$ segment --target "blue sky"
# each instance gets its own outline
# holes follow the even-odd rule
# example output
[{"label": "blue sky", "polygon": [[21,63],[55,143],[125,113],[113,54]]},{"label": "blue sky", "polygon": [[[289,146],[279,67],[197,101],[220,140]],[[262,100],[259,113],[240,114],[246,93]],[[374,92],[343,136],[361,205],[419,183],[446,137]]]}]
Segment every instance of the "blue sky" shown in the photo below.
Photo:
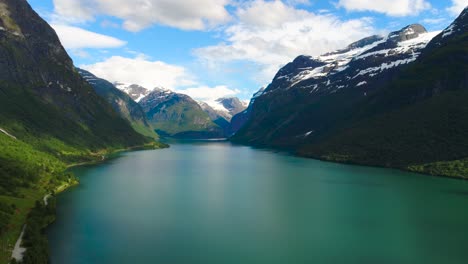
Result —
[{"label": "blue sky", "polygon": [[82,67],[105,79],[128,83],[137,83],[150,89],[159,86],[186,93],[197,99],[206,101],[225,96],[236,96],[246,100],[261,87],[269,83],[279,68],[300,54],[317,55],[343,47],[356,40],[374,34],[386,34],[412,23],[421,23],[430,31],[441,30],[450,24],[466,5],[466,0],[254,0],[246,1],[228,0],[28,0],[34,9],[55,28],[62,42],[77,66]]}]

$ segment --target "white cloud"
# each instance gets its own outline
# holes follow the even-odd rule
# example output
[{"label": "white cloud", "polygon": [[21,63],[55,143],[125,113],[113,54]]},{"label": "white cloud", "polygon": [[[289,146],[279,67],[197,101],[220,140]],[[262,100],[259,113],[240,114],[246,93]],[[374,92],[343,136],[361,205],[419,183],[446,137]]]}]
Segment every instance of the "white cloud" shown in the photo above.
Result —
[{"label": "white cloud", "polygon": [[393,1],[385,0],[339,0],[337,6],[342,7],[350,11],[372,11],[376,12],[383,13],[390,16],[399,16],[418,15],[420,12],[431,8],[431,5],[425,0],[391,0]]},{"label": "white cloud", "polygon": [[137,84],[147,88],[152,89],[157,86],[161,86],[173,90],[178,87],[192,85],[196,84],[193,79],[184,67],[173,65],[160,61],[151,61],[145,56],[140,56],[133,58],[127,58],[119,56],[114,56],[109,58],[104,61],[89,65],[81,65],[80,67],[91,72],[97,76],[112,82],[117,81],[132,84]]},{"label": "white cloud", "polygon": [[127,44],[125,41],[109,36],[96,33],[82,29],[82,28],[64,25],[53,24],[52,26],[57,33],[62,44],[65,48],[75,50],[73,49],[96,48],[112,48],[121,47]]},{"label": "white cloud", "polygon": [[62,23],[65,22],[77,22],[88,21],[93,20],[95,15],[96,15],[96,11],[92,4],[92,0],[79,0],[81,1],[73,0],[53,0],[54,6],[54,10],[55,14],[53,16],[53,21],[58,21]]},{"label": "white cloud", "polygon": [[205,86],[201,86],[197,87],[178,90],[176,92],[188,95],[196,100],[207,102],[213,102],[218,98],[234,96],[240,93],[240,90],[236,89],[231,89],[226,86],[223,85],[219,86],[211,87]]},{"label": "white cloud", "polygon": [[421,21],[425,24],[434,25],[441,25],[446,23],[447,21],[447,19],[445,18],[427,18],[429,19],[424,19]]},{"label": "white cloud", "polygon": [[466,0],[452,0],[452,6],[448,8],[448,10],[452,15],[457,16],[468,6],[468,4]]},{"label": "white cloud", "polygon": [[229,14],[225,7],[229,2],[229,0],[136,0],[132,1],[124,0],[54,0],[55,12],[57,16],[69,21],[91,21],[99,14],[113,16],[123,20],[122,26],[127,30],[135,32],[139,31],[154,24],[158,24],[165,25],[187,30],[199,30],[225,22],[229,19]]},{"label": "white cloud", "polygon": [[225,31],[225,40],[217,45],[195,49],[194,54],[213,69],[222,68],[221,63],[228,63],[238,61],[249,61],[259,66],[261,70],[255,73],[257,82],[262,83],[271,80],[273,76],[280,67],[301,54],[314,55],[319,55],[325,52],[343,47],[358,39],[369,36],[375,31],[372,26],[372,22],[369,18],[365,18],[343,21],[334,16],[325,14],[316,14],[290,6],[278,0],[272,1],[256,0],[239,7],[236,14],[238,19],[236,23],[228,27]]}]

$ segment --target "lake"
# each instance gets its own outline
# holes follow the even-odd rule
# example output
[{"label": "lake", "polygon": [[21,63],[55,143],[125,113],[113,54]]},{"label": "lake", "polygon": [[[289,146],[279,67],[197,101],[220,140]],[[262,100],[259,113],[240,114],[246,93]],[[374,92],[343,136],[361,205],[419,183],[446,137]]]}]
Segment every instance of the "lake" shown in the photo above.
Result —
[{"label": "lake", "polygon": [[202,264],[275,264],[296,263],[407,264],[429,263],[468,264],[468,182],[445,178],[432,177],[387,169],[345,165],[295,157],[286,154],[233,145],[227,142],[188,142],[172,144],[170,149],[122,153],[116,158],[99,165],[79,167],[72,170],[80,179],[80,185],[58,196],[57,221],[46,230],[50,243],[52,264],[114,264],[119,263]]}]

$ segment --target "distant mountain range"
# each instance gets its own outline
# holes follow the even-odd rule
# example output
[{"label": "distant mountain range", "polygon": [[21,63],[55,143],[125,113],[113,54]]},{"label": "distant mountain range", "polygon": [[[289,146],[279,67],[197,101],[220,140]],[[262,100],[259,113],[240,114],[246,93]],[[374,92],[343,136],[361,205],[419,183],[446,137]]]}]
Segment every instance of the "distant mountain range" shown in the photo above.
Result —
[{"label": "distant mountain range", "polygon": [[197,102],[187,95],[177,93],[164,89],[156,88],[139,102],[145,112],[149,122],[161,135],[182,138],[216,138],[224,136],[221,128],[214,123],[202,109]]},{"label": "distant mountain range", "polygon": [[126,93],[132,99],[140,104],[144,111],[149,124],[160,134],[166,136],[180,138],[223,138],[231,136],[237,130],[232,128],[231,121],[233,116],[243,111],[247,108],[247,104],[235,97],[220,98],[209,102],[196,101],[188,95],[177,93],[167,89],[157,87],[151,90],[136,84],[126,84],[119,82],[114,82],[113,86],[118,89]]},{"label": "distant mountain range", "polygon": [[[249,105],[247,122],[233,138],[236,142],[291,150],[299,154],[322,159],[371,165],[394,167],[439,175],[468,177],[468,138],[468,110],[468,12],[466,8],[462,13],[448,28],[441,32],[427,32],[423,26],[415,24],[391,33],[387,37],[373,36],[360,40],[343,49],[316,57],[300,56],[279,71],[269,86]],[[247,114],[242,112],[232,119],[237,120]]]}]

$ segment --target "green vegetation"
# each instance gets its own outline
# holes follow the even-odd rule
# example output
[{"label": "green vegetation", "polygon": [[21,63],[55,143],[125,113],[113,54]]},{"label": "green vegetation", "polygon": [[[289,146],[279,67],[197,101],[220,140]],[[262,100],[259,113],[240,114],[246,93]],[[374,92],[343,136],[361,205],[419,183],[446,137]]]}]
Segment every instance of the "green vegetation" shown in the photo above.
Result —
[{"label": "green vegetation", "polygon": [[132,122],[131,125],[134,130],[140,134],[147,137],[152,138],[155,140],[159,140],[159,136],[155,131],[150,125],[146,125],[138,122]]},{"label": "green vegetation", "polygon": [[444,176],[467,179],[468,177],[468,159],[461,160],[449,161],[442,162],[438,162],[422,165],[409,166],[408,170],[416,172],[425,173],[437,176]]},{"label": "green vegetation", "polygon": [[[0,64],[0,128],[17,138],[13,139],[0,131],[0,247],[0,263],[9,263],[11,252],[24,224],[27,223],[23,245],[28,249],[24,259],[24,263],[45,263],[48,257],[46,239],[43,235],[43,228],[54,219],[53,205],[44,206],[43,197],[49,194],[59,192],[77,183],[73,175],[66,171],[67,167],[78,164],[101,161],[110,154],[120,150],[139,148],[160,148],[166,145],[154,142],[155,136],[150,127],[143,135],[134,130],[144,130],[140,127],[132,128],[133,123],[123,118],[109,103],[99,96],[89,84],[83,80],[74,67],[72,61],[61,44],[54,30],[32,10],[26,0],[4,0],[0,5],[0,25],[18,34],[0,34],[0,53],[2,57]],[[19,33],[28,37],[17,37]]]},{"label": "green vegetation", "polygon": [[164,104],[164,109],[152,109],[147,115],[151,124],[157,131],[161,131],[162,134],[166,134],[171,136],[175,136],[180,133],[195,132],[215,132],[222,134],[221,128],[212,121],[207,114],[199,106],[196,102],[189,102],[179,101],[177,102]]},{"label": "green vegetation", "polygon": [[91,80],[90,84],[101,98],[108,102],[116,112],[120,114],[121,117],[128,121],[134,130],[140,134],[155,140],[159,139],[158,135],[151,126],[146,119],[146,116],[139,104],[134,101],[130,96],[116,88],[113,84],[103,79],[101,79],[87,71],[80,69],[76,70],[82,75],[85,80]]},{"label": "green vegetation", "polygon": [[44,234],[44,229],[55,220],[55,208],[56,206],[55,199],[49,199],[47,206],[40,202],[36,201],[35,206],[28,215],[25,232],[23,239],[22,245],[28,249],[24,254],[22,263],[27,264],[45,264],[49,263],[49,253],[48,242]]},{"label": "green vegetation", "polygon": [[[73,175],[66,171],[67,167],[77,165],[83,162],[101,162],[104,156],[108,156],[118,151],[145,149],[156,149],[168,147],[165,143],[151,142],[140,146],[123,149],[114,148],[95,152],[84,152],[80,154],[89,153],[88,157],[78,155],[76,159],[70,159],[71,155],[66,156],[69,160],[65,162],[50,153],[38,150],[31,145],[20,140],[16,140],[0,132],[0,177],[0,245],[2,249],[0,253],[0,263],[7,263],[11,256],[11,252],[24,224],[27,223],[23,246],[28,248],[25,258],[23,263],[47,263],[48,255],[47,241],[43,233],[44,228],[54,220],[54,200],[51,196],[47,208],[42,204],[43,197],[48,194],[56,194],[78,183]],[[56,141],[51,139],[46,145]],[[54,150],[61,145],[55,145]]]},{"label": "green vegetation", "polygon": [[0,263],[7,263],[11,255],[11,251],[18,237],[20,232],[30,210],[34,205],[35,201],[41,200],[43,195],[54,190],[56,186],[75,181],[72,175],[65,172],[66,168],[65,164],[50,154],[38,151],[31,146],[19,140],[16,140],[0,132],[0,164],[0,240],[2,247],[0,254]]},{"label": "green vegetation", "polygon": [[462,28],[448,37],[442,38],[442,34],[433,39],[414,63],[398,68],[383,81],[369,83],[365,91],[358,87],[339,90],[335,93],[313,96],[307,96],[307,89],[279,89],[256,99],[251,120],[233,137],[234,141],[290,150],[304,156],[333,161],[377,166],[392,167],[440,176],[467,177],[468,139],[468,85],[466,77],[468,73],[468,32],[466,32],[466,15],[456,24]]},{"label": "green vegetation", "polygon": [[407,68],[386,87],[372,95],[368,100],[358,105],[349,119],[341,122],[342,126],[319,143],[309,144],[300,148],[300,153],[329,160],[400,168],[435,175],[455,177],[467,177],[468,138],[466,137],[468,129],[468,93],[466,89],[466,73],[468,73],[468,65],[466,59],[468,52],[468,33],[463,33],[438,47],[430,46],[418,61]]}]

